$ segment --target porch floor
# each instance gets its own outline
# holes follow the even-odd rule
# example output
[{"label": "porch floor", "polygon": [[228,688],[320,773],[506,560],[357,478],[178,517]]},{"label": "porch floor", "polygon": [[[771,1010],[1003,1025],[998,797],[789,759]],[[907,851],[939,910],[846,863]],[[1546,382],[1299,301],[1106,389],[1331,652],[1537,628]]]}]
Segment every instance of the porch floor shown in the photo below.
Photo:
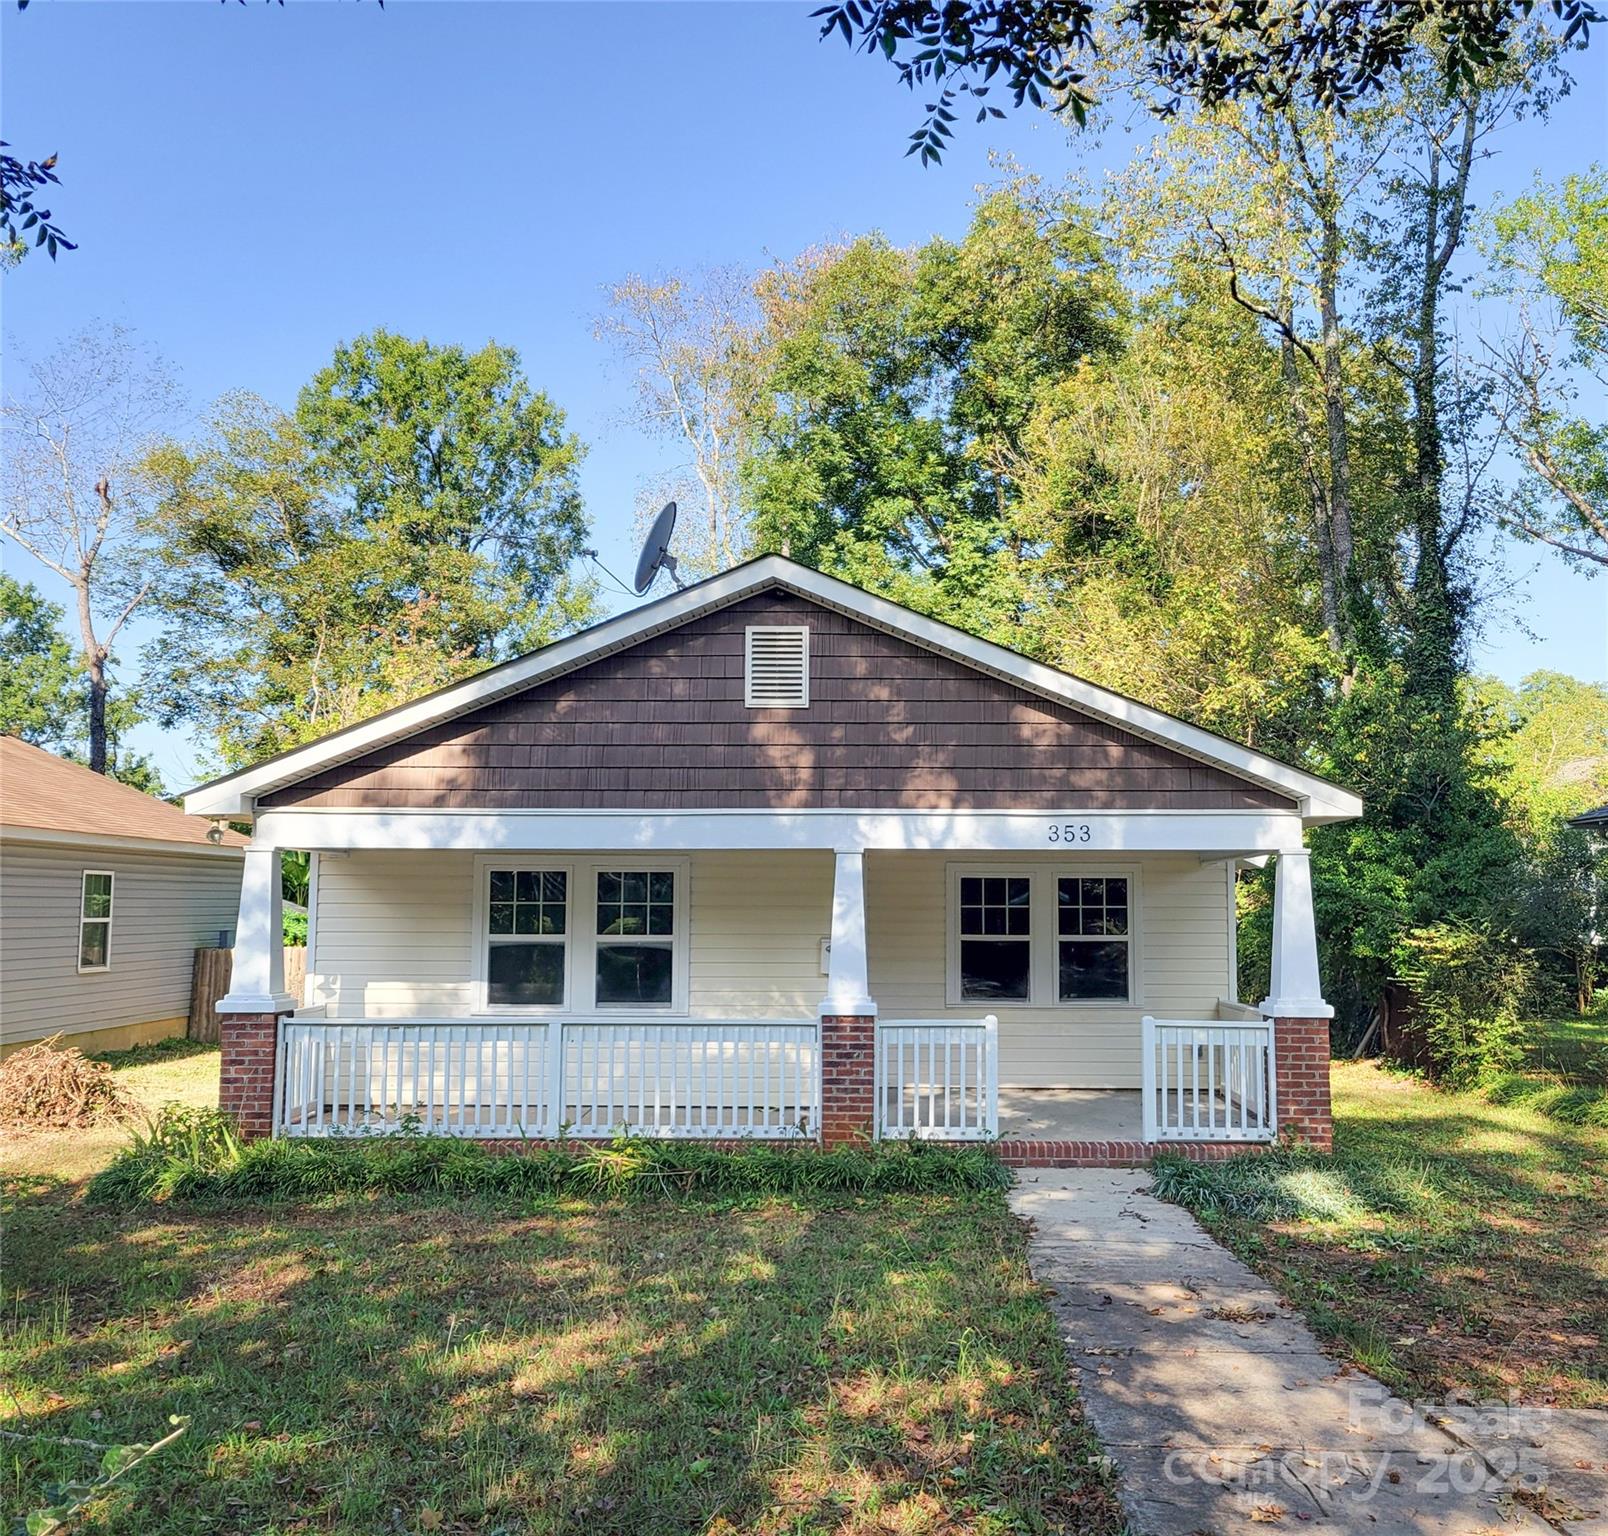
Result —
[{"label": "porch floor", "polygon": [[1060,1141],[1139,1141],[1142,1136],[1141,1096],[1138,1090],[1096,1089],[1023,1089],[1002,1087],[998,1090],[999,1130],[1001,1140]]}]

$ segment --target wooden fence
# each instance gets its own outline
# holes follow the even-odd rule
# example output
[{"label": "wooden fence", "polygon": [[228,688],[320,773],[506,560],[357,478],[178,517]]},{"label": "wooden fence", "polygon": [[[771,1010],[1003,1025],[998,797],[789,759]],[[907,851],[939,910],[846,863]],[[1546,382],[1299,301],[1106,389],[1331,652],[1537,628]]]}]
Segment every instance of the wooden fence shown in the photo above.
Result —
[{"label": "wooden fence", "polygon": [[[203,948],[195,951],[191,998],[187,1032],[190,1039],[215,1043],[219,1038],[219,1020],[215,1005],[228,991],[231,982],[233,953],[231,949]],[[307,951],[304,945],[284,948],[285,989],[294,997],[301,998],[304,989]]]}]

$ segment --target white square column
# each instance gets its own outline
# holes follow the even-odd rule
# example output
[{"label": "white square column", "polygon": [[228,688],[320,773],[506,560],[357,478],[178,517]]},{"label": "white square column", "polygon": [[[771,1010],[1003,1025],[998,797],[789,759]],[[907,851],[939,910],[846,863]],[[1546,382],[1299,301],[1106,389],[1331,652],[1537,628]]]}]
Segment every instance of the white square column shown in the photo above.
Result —
[{"label": "white square column", "polygon": [[819,1010],[822,1017],[875,1017],[876,1005],[869,993],[863,850],[836,852],[828,986]]},{"label": "white square column", "polygon": [[273,1014],[292,1011],[299,1003],[286,989],[284,975],[281,868],[280,849],[252,845],[245,850],[238,920],[236,929],[230,990],[215,1006],[220,1014]]},{"label": "white square column", "polygon": [[1302,848],[1280,852],[1275,859],[1275,883],[1270,986],[1270,996],[1259,1005],[1264,1016],[1328,1020],[1334,1009],[1323,1000],[1320,983],[1309,851]]}]

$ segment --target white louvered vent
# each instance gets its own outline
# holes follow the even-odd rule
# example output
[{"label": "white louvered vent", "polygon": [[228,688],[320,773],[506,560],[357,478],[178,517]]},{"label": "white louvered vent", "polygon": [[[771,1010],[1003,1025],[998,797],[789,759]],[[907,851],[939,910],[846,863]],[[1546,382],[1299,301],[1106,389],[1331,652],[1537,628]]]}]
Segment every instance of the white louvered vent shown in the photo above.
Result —
[{"label": "white louvered vent", "polygon": [[803,626],[751,626],[746,629],[745,682],[745,704],[752,708],[806,708],[809,703],[808,669],[809,629]]}]

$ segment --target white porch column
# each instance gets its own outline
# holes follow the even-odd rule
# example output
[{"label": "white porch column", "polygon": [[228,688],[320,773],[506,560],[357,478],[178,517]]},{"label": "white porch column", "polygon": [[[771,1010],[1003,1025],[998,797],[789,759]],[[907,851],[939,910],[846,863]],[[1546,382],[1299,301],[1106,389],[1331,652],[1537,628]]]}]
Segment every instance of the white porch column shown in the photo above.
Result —
[{"label": "white porch column", "polygon": [[217,1013],[242,1015],[283,1013],[294,1009],[299,1001],[286,990],[284,976],[282,917],[281,855],[277,847],[249,846],[245,852],[230,992],[216,1003]]},{"label": "white porch column", "polygon": [[1329,1019],[1334,1011],[1322,998],[1317,949],[1309,852],[1303,848],[1279,852],[1275,861],[1275,892],[1272,943],[1270,996],[1259,1005],[1266,1016],[1308,1019]]},{"label": "white porch column", "polygon": [[875,1017],[876,1005],[869,993],[864,888],[864,853],[858,850],[836,852],[834,892],[828,986],[819,1010],[823,1017]]}]

